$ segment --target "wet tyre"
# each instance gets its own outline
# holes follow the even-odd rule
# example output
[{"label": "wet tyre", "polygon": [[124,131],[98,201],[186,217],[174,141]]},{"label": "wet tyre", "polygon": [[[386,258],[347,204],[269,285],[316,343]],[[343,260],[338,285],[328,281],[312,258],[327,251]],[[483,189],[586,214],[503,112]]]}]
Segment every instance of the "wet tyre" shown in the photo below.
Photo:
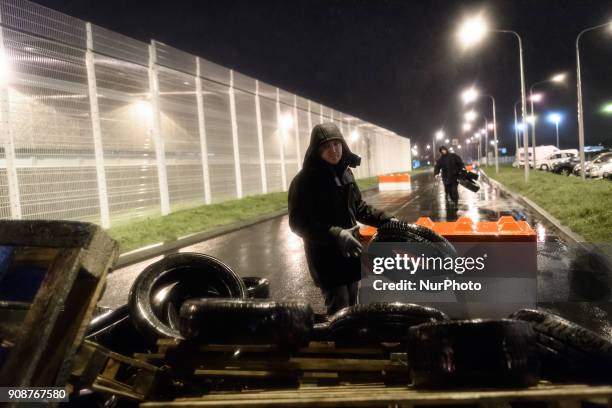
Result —
[{"label": "wet tyre", "polygon": [[155,348],[155,343],[143,337],[134,326],[130,318],[128,305],[126,304],[118,308],[101,314],[92,319],[86,331],[85,339],[95,342],[115,352],[126,355],[130,355],[136,352],[146,352]]},{"label": "wet tyre", "polygon": [[535,343],[535,335],[531,326],[525,322],[510,320],[474,320],[470,321],[457,321],[425,324],[413,327],[409,330],[408,357],[414,386],[421,388],[485,387],[528,387],[536,384],[539,379],[539,363]]},{"label": "wet tyre", "polygon": [[243,277],[242,279],[245,285],[247,290],[247,294],[248,298],[259,299],[269,299],[270,295],[270,284],[269,280],[264,278],[258,277]]},{"label": "wet tyre", "polygon": [[192,299],[183,303],[180,312],[180,330],[185,339],[202,344],[271,344],[286,347],[295,347],[306,345],[311,337],[314,321],[314,315],[310,305],[304,302],[277,302],[250,300],[226,299]]},{"label": "wet tyre", "polygon": [[531,324],[536,334],[543,363],[543,372],[557,380],[593,382],[607,382],[612,381],[612,342],[592,331],[571,322],[557,315],[542,310],[528,309],[523,309],[511,314],[510,318],[521,320]]},{"label": "wet tyre", "polygon": [[[384,257],[395,256],[398,252],[406,254],[410,256],[419,256],[424,255],[428,257],[453,258],[458,255],[453,245],[443,237],[432,230],[426,227],[401,221],[391,221],[380,226],[371,241],[366,254],[368,258],[366,260],[365,267],[369,269],[370,265],[369,259],[373,257]],[[385,271],[385,277],[393,281],[400,281],[405,278],[405,272],[396,270]],[[447,275],[447,271],[441,270],[423,270],[431,277]],[[379,245],[383,243],[414,243],[414,245]]]},{"label": "wet tyre", "polygon": [[396,303],[376,303],[357,305],[342,309],[331,317],[328,330],[330,339],[340,346],[359,346],[378,345],[383,342],[394,343],[406,343],[408,339],[408,329],[413,326],[425,323],[449,320],[445,314],[435,309],[414,304]]},{"label": "wet tyre", "polygon": [[454,247],[447,239],[428,228],[420,225],[407,223],[402,221],[391,221],[380,226],[372,240],[374,242],[406,242],[433,243],[432,248],[435,249],[444,256],[452,257],[456,256],[456,251]]},{"label": "wet tyre", "polygon": [[149,339],[155,340],[159,338],[182,338],[178,328],[178,311],[185,300],[196,298],[203,298],[212,297],[245,299],[247,291],[243,282],[230,267],[212,256],[196,253],[175,253],[168,256],[144,269],[132,285],[128,300],[130,318],[138,330]]}]

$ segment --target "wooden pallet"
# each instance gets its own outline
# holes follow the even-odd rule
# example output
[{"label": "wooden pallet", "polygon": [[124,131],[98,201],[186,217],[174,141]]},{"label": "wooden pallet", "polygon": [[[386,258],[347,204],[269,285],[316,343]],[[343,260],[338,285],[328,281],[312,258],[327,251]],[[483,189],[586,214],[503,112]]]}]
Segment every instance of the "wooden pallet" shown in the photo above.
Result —
[{"label": "wooden pallet", "polygon": [[0,246],[15,247],[14,265],[44,267],[45,276],[21,324],[16,326],[14,322],[3,330],[3,347],[9,349],[8,359],[0,368],[0,386],[22,387],[31,386],[64,386],[68,379],[75,354],[82,341],[96,303],[101,295],[107,272],[116,260],[118,253],[118,244],[96,225],[88,223],[59,221],[0,221]]},{"label": "wooden pallet", "polygon": [[127,357],[109,350],[95,343],[88,341],[84,341],[77,354],[72,372],[70,383],[73,390],[88,388],[106,394],[115,395],[132,400],[141,401],[152,395],[154,391],[159,391],[159,387],[163,387],[162,380],[162,370],[157,367],[143,361]]},{"label": "wooden pallet", "polygon": [[241,380],[247,381],[249,386],[258,385],[257,378],[262,387],[272,386],[276,381],[280,384],[292,381],[296,384],[353,382],[358,383],[375,381],[398,382],[407,382],[409,377],[406,353],[391,345],[371,348],[340,348],[335,346],[333,342],[312,342],[306,347],[295,350],[280,349],[271,345],[218,345],[192,346],[176,340],[161,340],[157,343],[159,348],[156,354],[138,354],[133,357],[155,364],[169,365],[170,375],[196,384],[205,382],[212,383],[221,383],[228,387],[240,387]]},{"label": "wooden pallet", "polygon": [[412,407],[416,405],[451,405],[474,404],[484,407],[509,407],[509,402],[540,402],[551,408],[569,408],[580,407],[581,401],[597,402],[612,407],[612,386],[564,385],[541,384],[527,389],[428,391],[418,390],[405,386],[385,386],[381,384],[339,386],[329,387],[301,387],[295,390],[269,391],[212,394],[196,398],[183,398],[172,401],[141,403],[141,408],[179,407],[183,408],[194,407],[230,407],[234,408],[241,407],[366,407]]}]

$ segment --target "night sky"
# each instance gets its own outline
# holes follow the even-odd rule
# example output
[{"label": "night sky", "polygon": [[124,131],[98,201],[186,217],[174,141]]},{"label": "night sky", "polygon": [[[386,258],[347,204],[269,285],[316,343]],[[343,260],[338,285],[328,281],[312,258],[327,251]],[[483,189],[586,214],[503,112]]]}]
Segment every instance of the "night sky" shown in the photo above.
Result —
[{"label": "night sky", "polygon": [[[444,127],[448,134],[464,140],[460,127],[463,109],[458,95],[461,90],[472,84],[497,99],[500,145],[514,150],[513,104],[520,97],[517,41],[508,34],[492,34],[475,49],[463,53],[454,36],[462,17],[482,11],[487,15],[492,27],[519,31],[524,41],[526,81],[528,85],[559,72],[567,72],[569,76],[566,86],[544,85],[545,101],[538,107],[539,113],[555,111],[565,114],[560,128],[561,148],[577,147],[575,64],[575,37],[582,29],[609,21],[612,17],[612,3],[608,1],[584,1],[516,0],[487,2],[438,0],[404,1],[380,0],[217,0],[211,1],[37,0],[43,5],[146,42],[152,38],[309,98],[412,138],[413,142],[422,145],[429,142],[435,130]],[[612,31],[600,30],[586,34],[581,42],[586,143],[612,145],[612,115],[605,116],[600,110],[603,104],[612,101]],[[542,119],[537,128],[538,143],[555,144],[554,126]],[[490,116],[490,105],[484,98],[476,109]]]}]

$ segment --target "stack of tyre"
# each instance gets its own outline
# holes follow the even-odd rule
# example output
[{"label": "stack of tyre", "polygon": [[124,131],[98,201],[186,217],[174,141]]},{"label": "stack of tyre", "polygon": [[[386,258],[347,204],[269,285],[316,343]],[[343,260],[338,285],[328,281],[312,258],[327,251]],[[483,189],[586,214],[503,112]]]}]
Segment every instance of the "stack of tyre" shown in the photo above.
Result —
[{"label": "stack of tyre", "polygon": [[[269,294],[269,283],[259,278],[241,278],[224,263],[208,255],[192,253],[172,254],[148,267],[134,281],[127,305],[93,320],[87,337],[118,352],[129,353],[154,349],[159,338],[173,338],[196,344],[228,344],[232,345],[269,344],[293,350],[308,345],[310,341],[334,341],[337,347],[380,347],[392,344],[394,350],[406,350],[414,386],[426,388],[471,387],[526,387],[536,384],[542,378],[558,382],[612,382],[612,343],[607,339],[551,313],[540,310],[521,310],[502,320],[471,320],[453,321],[436,309],[414,304],[392,303],[376,303],[352,306],[325,318],[317,317],[308,303],[297,301],[274,302],[266,299]],[[402,222],[379,229],[383,234],[377,238],[383,242],[389,238],[437,242],[443,253],[452,252],[450,243],[430,230]]]}]

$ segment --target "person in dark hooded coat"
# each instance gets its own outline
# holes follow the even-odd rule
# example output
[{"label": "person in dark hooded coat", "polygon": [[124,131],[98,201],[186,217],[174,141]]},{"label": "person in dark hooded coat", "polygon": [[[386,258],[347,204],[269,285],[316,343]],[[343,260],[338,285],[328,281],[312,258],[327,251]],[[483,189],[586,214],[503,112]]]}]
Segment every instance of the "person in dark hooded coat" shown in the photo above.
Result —
[{"label": "person in dark hooded coat", "polygon": [[303,239],[309,271],[315,283],[322,291],[328,314],[334,313],[340,309],[357,303],[358,285],[361,278],[361,265],[360,261],[361,245],[358,239],[357,220],[367,225],[378,226],[390,221],[393,217],[366,204],[362,197],[351,170],[359,165],[361,158],[350,150],[337,126],[331,123],[315,125],[311,133],[310,143],[305,155],[302,169],[291,182],[288,199],[290,229]]},{"label": "person in dark hooded coat", "polygon": [[445,146],[439,147],[440,157],[436,163],[434,169],[434,175],[437,175],[441,170],[445,191],[447,201],[451,201],[455,209],[458,205],[458,200],[459,196],[458,191],[458,176],[460,172],[464,167],[462,160],[457,154],[449,152]]}]

